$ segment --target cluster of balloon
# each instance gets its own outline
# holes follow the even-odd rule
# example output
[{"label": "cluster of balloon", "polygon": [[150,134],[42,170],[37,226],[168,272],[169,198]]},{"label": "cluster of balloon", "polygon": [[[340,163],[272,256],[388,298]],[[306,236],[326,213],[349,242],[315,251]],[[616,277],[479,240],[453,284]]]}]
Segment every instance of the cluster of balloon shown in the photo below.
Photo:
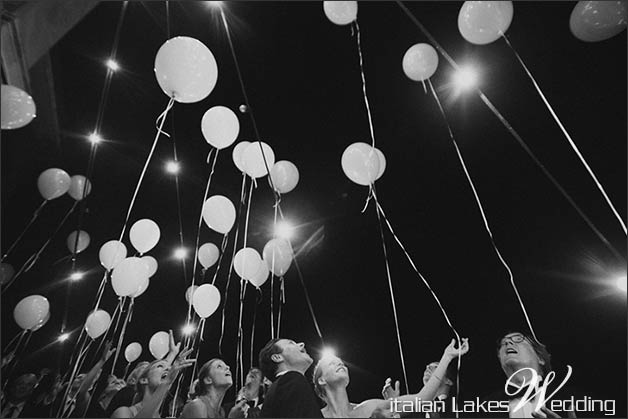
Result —
[{"label": "cluster of balloon", "polygon": [[99,251],[99,259],[101,264],[107,271],[111,271],[113,269],[121,262],[125,259],[127,255],[127,251],[126,247],[122,242],[115,240],[111,240],[102,245]]},{"label": "cluster of balloon", "polygon": [[71,177],[70,186],[68,190],[68,194],[77,201],[79,201],[88,196],[91,192],[92,187],[90,182],[85,176],[79,175],[75,175]]},{"label": "cluster of balloon", "polygon": [[513,5],[512,1],[465,1],[460,10],[458,18],[458,24],[459,30],[464,39],[473,44],[482,45],[488,44],[493,42],[506,33],[512,21],[513,15]]},{"label": "cluster of balloon", "polygon": [[358,6],[357,1],[323,1],[323,9],[326,16],[331,22],[337,25],[346,25],[351,23],[357,19]]},{"label": "cluster of balloon", "polygon": [[232,228],[235,222],[236,212],[234,205],[229,199],[221,195],[215,195],[207,199],[203,206],[202,213],[203,219],[208,226],[210,228],[222,234],[227,234]]},{"label": "cluster of balloon", "polygon": [[270,173],[270,177],[272,181],[272,184],[277,192],[282,193],[287,193],[293,190],[297,186],[299,179],[299,172],[296,166],[291,161],[283,160],[275,163],[272,167]]},{"label": "cluster of balloon", "polygon": [[1,129],[6,130],[10,130],[20,128],[29,124],[36,116],[36,107],[33,98],[22,90],[14,86],[2,84],[0,88],[0,109]]},{"label": "cluster of balloon", "polygon": [[216,85],[218,73],[217,63],[211,51],[200,41],[190,37],[180,36],[168,40],[161,46],[156,55],[154,69],[158,84],[166,95],[180,103],[194,103],[202,100],[208,96]]},{"label": "cluster of balloon", "polygon": [[203,319],[204,319],[210,316],[216,311],[220,304],[221,298],[219,290],[214,285],[208,284],[204,284],[195,289],[192,298],[192,302],[195,312]]},{"label": "cluster of balloon", "polygon": [[140,343],[136,342],[131,342],[133,343],[128,344],[126,348],[125,349],[125,358],[129,364],[135,361],[141,356],[142,352],[142,347]]},{"label": "cluster of balloon", "polygon": [[159,331],[154,334],[151,338],[149,342],[149,350],[153,357],[158,360],[164,358],[169,351],[169,334],[164,331]]},{"label": "cluster of balloon", "polygon": [[111,316],[104,310],[99,309],[89,314],[86,320],[85,325],[85,331],[92,339],[96,339],[105,333],[108,329],[110,325],[111,321]]},{"label": "cluster of balloon", "polygon": [[111,276],[111,284],[116,294],[121,297],[129,296],[135,298],[145,291],[149,283],[149,270],[147,262],[137,257],[128,257],[119,262],[115,267]]},{"label": "cluster of balloon", "polygon": [[353,182],[363,186],[370,185],[382,176],[386,167],[386,160],[383,154],[379,149],[375,148],[368,144],[360,142],[356,142],[347,147],[343,153],[341,160],[341,166],[346,176]]},{"label": "cluster of balloon", "polygon": [[40,295],[32,295],[24,298],[15,306],[13,314],[16,322],[21,329],[34,331],[38,330],[50,319],[50,306],[48,300],[44,297]]},{"label": "cluster of balloon", "polygon": [[240,128],[239,121],[236,114],[229,108],[222,106],[214,106],[207,111],[202,118],[201,125],[201,130],[204,137],[207,142],[218,150],[225,149],[235,142],[239,133]]},{"label": "cluster of balloon", "polygon": [[90,237],[88,233],[82,230],[74,231],[69,234],[66,241],[67,246],[69,250],[72,254],[77,254],[83,251],[89,246],[90,242]]},{"label": "cluster of balloon", "polygon": [[618,0],[616,1],[579,1],[574,8],[570,17],[570,30],[575,37],[586,42],[597,42],[609,39],[615,36],[626,29],[628,22],[625,1]]},{"label": "cluster of balloon", "polygon": [[42,172],[38,178],[37,184],[39,192],[45,200],[51,200],[59,197],[65,194],[69,189],[71,185],[71,179],[67,172],[58,168],[51,168]]},{"label": "cluster of balloon", "polygon": [[203,268],[207,269],[214,265],[218,260],[220,255],[220,251],[216,245],[212,243],[205,243],[199,248],[198,253],[198,259]]},{"label": "cluster of balloon", "polygon": [[7,263],[3,262],[1,263],[0,264],[0,285],[3,285],[9,282],[13,277],[15,273],[15,271],[12,265],[11,265]]},{"label": "cluster of balloon", "polygon": [[[236,166],[252,178],[256,179],[266,176],[275,163],[275,156],[274,152],[270,146],[264,142],[257,142],[257,141],[249,144],[248,146],[241,150],[241,154],[239,155],[240,165],[236,162]],[[236,161],[235,157],[235,148],[234,151],[234,162]]]},{"label": "cluster of balloon", "polygon": [[424,43],[418,43],[409,48],[404,55],[402,62],[402,67],[405,74],[408,78],[414,81],[424,81],[432,76],[435,72],[438,66],[438,55],[436,51],[431,45]]},{"label": "cluster of balloon", "polygon": [[293,258],[293,251],[290,243],[288,240],[281,238],[274,238],[265,244],[263,251],[263,259],[268,270],[269,270],[276,276],[281,277],[286,273],[290,266]]},{"label": "cluster of balloon", "polygon": [[158,225],[153,221],[149,219],[141,219],[134,223],[129,232],[131,244],[141,254],[146,253],[156,246],[160,238],[160,230]]}]

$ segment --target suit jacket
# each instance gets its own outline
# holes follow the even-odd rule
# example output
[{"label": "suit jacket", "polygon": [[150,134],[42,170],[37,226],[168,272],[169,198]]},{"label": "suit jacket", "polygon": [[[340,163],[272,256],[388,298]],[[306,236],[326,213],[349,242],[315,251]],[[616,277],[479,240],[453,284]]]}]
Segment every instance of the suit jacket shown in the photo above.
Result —
[{"label": "suit jacket", "polygon": [[266,418],[322,418],[322,414],[315,394],[311,386],[303,374],[295,371],[289,371],[275,380],[266,394],[262,408],[261,417]]}]

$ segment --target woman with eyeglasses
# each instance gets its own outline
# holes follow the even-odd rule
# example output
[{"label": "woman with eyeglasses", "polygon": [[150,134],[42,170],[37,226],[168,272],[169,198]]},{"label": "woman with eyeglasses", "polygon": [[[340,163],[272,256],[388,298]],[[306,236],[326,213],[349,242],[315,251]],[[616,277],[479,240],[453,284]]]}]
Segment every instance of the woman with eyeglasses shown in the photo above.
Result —
[{"label": "woman with eyeglasses", "polygon": [[[452,360],[467,353],[469,349],[468,339],[464,338],[460,348],[455,348],[455,339],[446,347],[439,363],[428,382],[424,386],[419,393],[392,398],[395,400],[372,399],[357,403],[351,403],[348,398],[347,389],[349,382],[349,372],[343,361],[336,357],[325,357],[318,362],[313,375],[316,394],[328,405],[321,410],[324,417],[369,417],[400,413],[390,411],[396,407],[400,408],[401,404],[410,402],[414,404],[417,398],[424,401],[433,400],[440,385],[444,378],[446,370]],[[399,382],[397,382],[393,393],[399,394]]]}]

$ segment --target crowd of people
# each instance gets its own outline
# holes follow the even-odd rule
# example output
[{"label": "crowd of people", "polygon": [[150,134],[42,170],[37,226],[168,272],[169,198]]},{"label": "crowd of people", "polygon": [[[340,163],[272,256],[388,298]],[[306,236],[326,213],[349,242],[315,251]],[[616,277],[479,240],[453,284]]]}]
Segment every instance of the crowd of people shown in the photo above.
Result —
[{"label": "crowd of people", "polygon": [[[399,382],[386,381],[379,398],[352,403],[347,392],[350,381],[349,369],[342,359],[326,354],[315,365],[304,344],[290,339],[272,339],[259,352],[259,367],[249,370],[242,387],[236,394],[235,400],[227,400],[225,396],[234,383],[230,366],[223,359],[215,358],[197,366],[194,380],[189,387],[179,380],[184,369],[195,364],[197,359],[189,359],[192,349],[181,349],[180,343],[175,343],[171,331],[169,352],[164,358],[150,362],[141,362],[124,378],[113,376],[101,377],[104,365],[116,350],[106,343],[100,357],[89,371],[75,375],[72,380],[48,369],[9,377],[2,390],[2,418],[40,417],[149,418],[169,417],[188,418],[246,418],[269,417],[277,418],[322,417],[455,417],[456,404],[441,403],[455,396],[457,358],[469,352],[468,339],[454,340],[444,349],[441,359],[428,364],[423,375],[423,386],[417,394],[400,395]],[[517,392],[511,392],[502,385],[500,391],[485,398],[508,410],[496,412],[475,412],[470,416],[523,417],[574,417],[572,412],[556,412],[543,405],[537,407],[534,398],[526,399],[523,395],[525,386],[534,382],[532,375],[547,377],[552,370],[549,353],[545,346],[527,334],[515,332],[504,336],[498,341],[497,356],[508,383],[517,387]],[[417,408],[422,403],[436,401],[444,408],[425,410]],[[3,365],[11,363],[5,359]]]}]

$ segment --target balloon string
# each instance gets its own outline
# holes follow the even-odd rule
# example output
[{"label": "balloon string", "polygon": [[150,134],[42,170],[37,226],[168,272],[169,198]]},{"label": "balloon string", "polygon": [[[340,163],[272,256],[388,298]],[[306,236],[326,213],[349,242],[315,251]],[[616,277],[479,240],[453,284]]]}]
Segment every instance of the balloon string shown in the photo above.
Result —
[{"label": "balloon string", "polygon": [[589,165],[586,161],[575,143],[558,117],[530,71],[518,53],[514,48],[504,33],[501,34],[501,35],[514,54],[532,83],[548,110],[568,141],[571,147],[578,157],[604,198],[609,207],[619,222],[625,234],[627,233],[627,228],[622,218],[608,196],[605,190]]},{"label": "balloon string", "polygon": [[243,332],[242,328],[244,299],[246,291],[247,283],[244,279],[241,279],[240,305],[239,310],[238,331],[237,348],[236,371],[236,388],[239,388],[239,384],[238,380],[239,378],[242,383],[244,379],[243,374],[243,363],[242,359],[243,355]]},{"label": "balloon string", "polygon": [[36,209],[32,215],[31,219],[23,230],[13,243],[11,244],[9,248],[0,260],[0,262],[4,261],[5,259],[10,253],[14,248],[21,240],[27,231],[32,225],[36,220],[40,214],[44,206],[50,201],[44,200],[40,206]]},{"label": "balloon string", "polygon": [[249,369],[253,367],[254,353],[254,344],[255,334],[256,320],[258,308],[262,298],[261,299],[262,295],[261,289],[258,288],[259,293],[258,296],[254,310],[253,320],[251,333],[250,352],[250,362]]},{"label": "balloon string", "polygon": [[246,194],[246,176],[243,172],[240,197],[240,201],[238,205],[236,224],[235,239],[230,263],[229,264],[229,268],[225,290],[224,299],[221,315],[221,328],[219,340],[219,353],[222,357],[222,343],[224,335],[225,319],[225,315],[227,303],[229,286],[233,270],[233,261],[237,248],[239,233],[239,227],[242,209],[246,200],[245,198]]},{"label": "balloon string", "polygon": [[529,328],[535,340],[538,340],[526,309],[517,287],[515,283],[513,274],[511,269],[503,257],[496,243],[492,232],[484,209],[475,186],[467,168],[463,157],[453,133],[439,98],[430,80],[428,79],[429,86],[438,106],[440,112],[442,116],[455,149],[459,160],[472,191],[486,230],[492,245],[500,261],[508,273],[511,285],[515,293]]},{"label": "balloon string", "polygon": [[94,311],[97,310],[100,304],[107,280],[107,276],[109,275],[109,271],[105,271],[98,290],[96,300]]},{"label": "balloon string", "polygon": [[119,309],[120,309],[120,305],[118,304],[115,309],[110,322],[104,335],[103,336],[98,339],[100,339],[100,343],[99,343],[94,355],[92,362],[96,362],[97,358],[99,355],[98,354],[103,346],[104,343],[107,339],[109,335],[109,331],[114,330],[115,335],[115,331],[111,326],[118,315],[118,319],[121,317],[122,313]]},{"label": "balloon string", "polygon": [[280,298],[278,310],[277,331],[277,337],[279,337],[280,336],[281,318],[282,317],[283,307],[285,303],[285,283],[283,275],[279,278],[280,282]]},{"label": "balloon string", "polygon": [[[134,305],[134,300],[135,299],[131,298],[127,312],[126,318],[123,323],[122,329],[119,337],[116,351],[115,351],[113,363],[111,371],[111,375],[115,374],[114,373],[119,354],[121,350],[122,345],[125,335],[127,326],[130,322],[130,318],[132,314]],[[124,310],[122,306],[121,311]]]},{"label": "balloon string", "polygon": [[[378,223],[382,244],[387,277],[390,294],[391,302],[395,325],[398,346],[404,380],[406,394],[409,394],[409,388],[404,355],[403,351],[398,318],[395,298],[389,264],[388,253],[380,214],[377,208],[375,208],[377,213]],[[373,189],[371,186],[371,192]]]},{"label": "balloon string", "polygon": [[[83,341],[83,347],[80,351],[73,368],[65,391],[64,396],[61,400],[59,408],[55,417],[59,418],[68,413],[67,410],[70,406],[70,400],[68,400],[69,394],[73,383],[77,375],[80,370],[79,364],[82,365],[81,361],[86,353],[90,349],[91,341]],[[84,344],[87,343],[87,345]]]},{"label": "balloon string", "polygon": [[246,214],[245,223],[244,237],[243,248],[246,248],[247,244],[247,241],[248,229],[250,212],[252,195],[253,193],[253,187],[254,185],[252,181],[250,188],[248,199]]},{"label": "balloon string", "polygon": [[157,117],[156,123],[158,122],[157,132],[156,134],[150,151],[137,183],[136,187],[129,205],[123,226],[118,241],[121,241],[124,236],[137,195],[148,167],[157,145],[161,133],[163,133],[162,129],[166,118],[165,118],[167,114],[174,105],[174,97],[171,97],[164,111]]},{"label": "balloon string", "polygon": [[[179,175],[177,170],[174,177],[175,179],[175,185],[177,204],[177,210],[179,226],[179,234],[180,244],[181,248],[184,248],[183,228],[181,199],[180,194]],[[178,157],[176,142],[175,130],[174,117],[175,113],[173,108],[171,113],[172,127],[172,135],[173,155],[173,159],[176,164],[179,162]],[[183,272],[183,277],[185,281],[187,277],[186,259],[182,258],[181,260]],[[169,10],[168,3],[166,1],[166,10]]]},{"label": "balloon string", "polygon": [[224,254],[228,244],[228,234],[224,234],[221,246],[220,254],[215,272],[211,284],[214,285],[218,275],[221,265],[222,267],[222,262]]},{"label": "balloon string", "polygon": [[12,344],[17,340],[18,340],[18,344],[22,337],[26,332],[26,330],[23,330],[17,334],[10,340],[8,344],[5,345],[3,352],[3,357],[10,353],[10,349]]},{"label": "balloon string", "polygon": [[[215,166],[219,150],[215,149],[216,150],[208,179],[205,190],[203,199],[201,204],[201,208],[197,225],[197,229],[195,249],[194,259],[193,263],[192,272],[192,277],[191,286],[193,287],[195,284],[195,279],[198,256],[199,247],[201,230],[203,218],[203,211],[205,203],[207,199],[210,188],[212,178],[215,168]],[[189,323],[191,319],[192,311],[192,298],[190,298],[188,304],[187,323]],[[214,149],[213,147],[208,154],[208,163]]]},{"label": "balloon string", "polygon": [[[272,255],[270,278],[271,283],[270,292],[270,303],[271,335],[271,339],[275,339],[274,326],[274,279],[275,257],[275,253],[273,250]],[[274,204],[274,217],[273,224],[274,228],[273,232],[274,232],[273,236],[276,237],[277,235],[277,227],[276,229],[278,212],[279,203]]]},{"label": "balloon string", "polygon": [[368,99],[366,86],[366,82],[364,70],[363,58],[361,44],[361,38],[359,25],[357,18],[353,23],[355,27],[356,33],[357,46],[359,58],[359,62],[363,93],[365,105],[366,107],[369,125],[372,143],[372,147],[375,147],[375,137],[370,106]]}]

